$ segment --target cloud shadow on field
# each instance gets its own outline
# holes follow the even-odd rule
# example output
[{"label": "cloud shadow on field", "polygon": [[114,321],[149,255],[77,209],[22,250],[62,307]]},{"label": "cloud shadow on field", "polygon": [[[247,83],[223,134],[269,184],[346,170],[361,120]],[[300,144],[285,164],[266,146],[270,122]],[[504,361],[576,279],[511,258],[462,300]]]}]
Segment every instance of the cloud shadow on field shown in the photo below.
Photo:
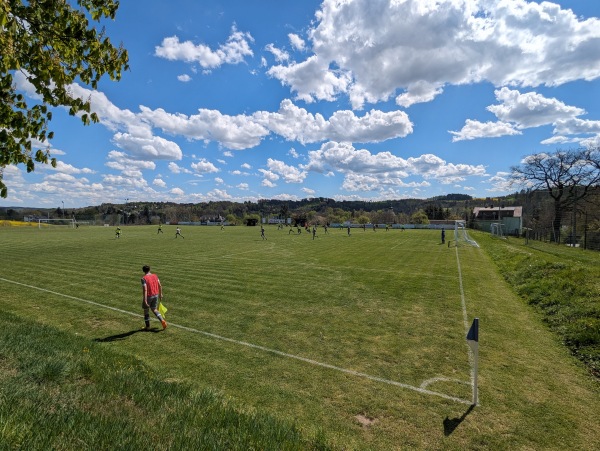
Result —
[{"label": "cloud shadow on field", "polygon": [[443,420],[444,432],[445,436],[451,435],[456,429],[465,419],[471,412],[475,406],[472,404],[460,418],[453,418],[451,419],[447,417]]},{"label": "cloud shadow on field", "polygon": [[142,329],[138,329],[127,332],[120,334],[110,336],[103,338],[96,338],[92,341],[99,342],[110,342],[122,340],[127,338],[137,333],[142,332],[149,332],[156,333],[160,331],[158,328],[153,328],[148,330]]}]

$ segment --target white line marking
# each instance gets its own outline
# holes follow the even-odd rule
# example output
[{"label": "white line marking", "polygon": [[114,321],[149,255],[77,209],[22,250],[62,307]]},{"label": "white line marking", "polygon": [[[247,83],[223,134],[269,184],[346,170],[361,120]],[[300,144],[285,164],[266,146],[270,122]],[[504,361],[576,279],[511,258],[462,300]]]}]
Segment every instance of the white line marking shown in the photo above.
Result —
[{"label": "white line marking", "polygon": [[[390,380],[383,378],[321,362],[258,345],[225,337],[219,335],[185,326],[172,323],[169,323],[169,327],[175,327],[190,332],[201,334],[211,338],[243,346],[303,362],[359,377],[415,391],[423,394],[435,396],[460,403],[470,405],[471,401],[451,396],[446,394],[433,391],[403,383]],[[88,300],[23,283],[3,278],[0,278],[1,281],[44,292],[69,299],[90,304],[99,307],[104,308],[128,315],[141,318],[142,315]]]},{"label": "white line marking", "polygon": [[462,309],[463,313],[463,319],[465,334],[465,344],[467,348],[468,352],[469,363],[471,367],[471,386],[474,391],[475,383],[475,360],[473,352],[466,340],[466,336],[470,328],[467,315],[466,303],[465,298],[462,279],[462,275],[458,251],[458,247],[455,247],[456,253],[457,264],[459,279],[459,283]]}]

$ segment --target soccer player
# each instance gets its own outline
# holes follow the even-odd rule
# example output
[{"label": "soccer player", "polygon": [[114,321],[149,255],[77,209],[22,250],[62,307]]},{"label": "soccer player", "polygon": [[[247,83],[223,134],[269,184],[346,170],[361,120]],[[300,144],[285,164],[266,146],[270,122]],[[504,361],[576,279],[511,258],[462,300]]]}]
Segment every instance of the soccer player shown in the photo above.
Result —
[{"label": "soccer player", "polygon": [[261,224],[261,237],[263,240],[267,240],[266,236],[265,235],[265,230],[263,226]]},{"label": "soccer player", "polygon": [[167,323],[158,310],[158,303],[162,300],[163,296],[162,285],[157,275],[150,272],[150,266],[144,265],[142,269],[145,275],[141,278],[143,299],[142,302],[142,307],[144,311],[144,319],[145,323],[144,330],[150,330],[150,309],[161,323],[163,330],[167,328]]},{"label": "soccer player", "polygon": [[163,233],[162,226],[163,225],[159,223],[157,234],[162,233]]},{"label": "soccer player", "polygon": [[183,240],[184,238],[185,237],[181,234],[181,230],[180,227],[177,227],[176,230],[176,234],[175,238],[178,238],[176,237],[181,236]]},{"label": "soccer player", "polygon": [[445,230],[446,229],[442,228],[441,233],[441,241],[443,245],[445,242]]},{"label": "soccer player", "polygon": [[119,239],[121,235],[121,231],[120,227],[117,227],[116,229],[116,233],[115,238]]}]

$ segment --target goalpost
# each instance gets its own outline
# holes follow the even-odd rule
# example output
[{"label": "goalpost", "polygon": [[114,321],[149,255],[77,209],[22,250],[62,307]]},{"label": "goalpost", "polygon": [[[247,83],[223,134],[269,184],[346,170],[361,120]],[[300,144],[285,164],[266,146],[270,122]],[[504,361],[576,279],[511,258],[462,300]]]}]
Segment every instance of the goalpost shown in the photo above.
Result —
[{"label": "goalpost", "polygon": [[[478,243],[469,236],[466,226],[466,221],[462,220],[455,220],[454,241],[454,245],[459,246],[465,244],[476,247],[479,247]],[[450,241],[449,244],[450,247]]]},{"label": "goalpost", "polygon": [[75,223],[76,223],[75,219],[44,219],[40,218],[42,219],[38,219],[38,228],[59,227],[75,228]]},{"label": "goalpost", "polygon": [[501,223],[492,223],[490,226],[490,231],[492,236],[503,239],[507,239],[504,233],[503,228],[504,225]]}]

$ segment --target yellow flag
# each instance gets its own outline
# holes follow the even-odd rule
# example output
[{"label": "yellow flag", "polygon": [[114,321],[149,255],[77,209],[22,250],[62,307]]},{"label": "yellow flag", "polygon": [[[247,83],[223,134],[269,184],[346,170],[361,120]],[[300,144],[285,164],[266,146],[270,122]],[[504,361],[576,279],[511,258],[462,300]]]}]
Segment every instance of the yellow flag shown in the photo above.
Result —
[{"label": "yellow flag", "polygon": [[166,312],[169,310],[162,304],[164,303],[160,302],[158,308],[159,313],[165,318]]}]

